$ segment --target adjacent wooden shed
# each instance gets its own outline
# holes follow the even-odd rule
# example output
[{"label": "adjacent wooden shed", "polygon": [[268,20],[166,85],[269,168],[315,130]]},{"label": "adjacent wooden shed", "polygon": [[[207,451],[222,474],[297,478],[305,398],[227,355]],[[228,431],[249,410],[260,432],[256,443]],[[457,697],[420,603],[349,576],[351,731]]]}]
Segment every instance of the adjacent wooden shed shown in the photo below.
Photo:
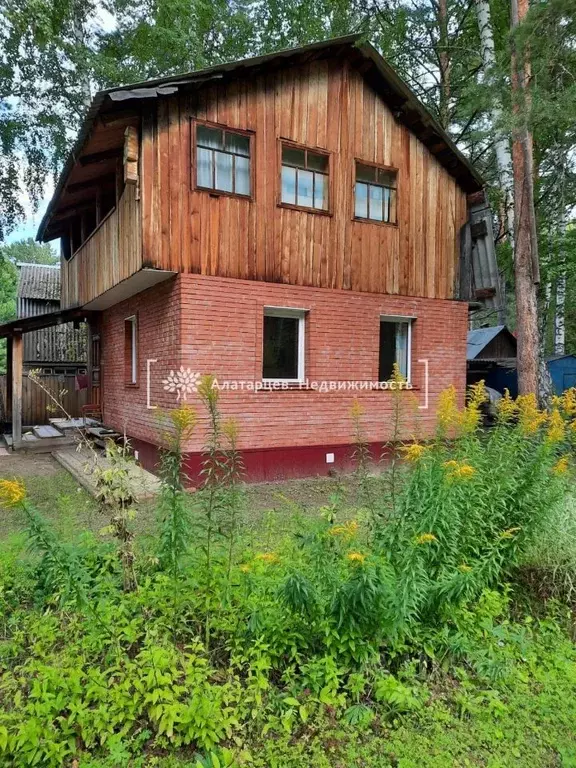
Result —
[{"label": "adjacent wooden shed", "polygon": [[576,355],[572,354],[550,357],[547,362],[553,385],[554,392],[559,395],[569,388],[576,387]]},{"label": "adjacent wooden shed", "polygon": [[492,327],[469,330],[467,342],[467,384],[471,385],[481,380],[488,386],[503,394],[506,388],[513,397],[517,396],[518,390],[516,361],[517,345],[516,339],[504,324]]},{"label": "adjacent wooden shed", "polygon": [[[42,375],[52,376],[75,375],[86,371],[87,358],[86,339],[86,328],[77,323],[65,323],[25,333],[23,339],[23,360],[24,372],[39,369]],[[58,265],[44,265],[18,262],[17,266],[19,271],[17,294],[17,315],[19,319],[38,316],[59,311],[61,290],[60,269]]]}]

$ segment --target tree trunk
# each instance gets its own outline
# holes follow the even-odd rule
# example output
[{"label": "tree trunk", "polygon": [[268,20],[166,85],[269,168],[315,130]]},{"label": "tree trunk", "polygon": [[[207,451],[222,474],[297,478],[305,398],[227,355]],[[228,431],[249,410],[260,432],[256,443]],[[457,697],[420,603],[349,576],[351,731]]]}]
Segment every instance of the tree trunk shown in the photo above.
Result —
[{"label": "tree trunk", "polygon": [[[514,223],[515,257],[514,263],[516,302],[516,325],[518,345],[517,354],[518,384],[520,394],[539,393],[539,346],[537,300],[537,286],[540,278],[539,272],[533,188],[532,136],[528,127],[527,114],[530,105],[528,87],[530,68],[527,51],[515,51],[512,58],[512,85],[515,123],[513,131],[512,155],[514,183]],[[528,13],[528,0],[512,0],[512,28],[514,32]]]},{"label": "tree trunk", "polygon": [[557,355],[565,355],[565,312],[566,290],[566,283],[567,279],[565,269],[563,269],[557,280],[556,287],[556,295],[554,325],[554,353]]},{"label": "tree trunk", "polygon": [[[512,158],[508,137],[502,133],[502,109],[496,98],[491,113],[493,127],[496,135],[495,144],[495,151],[499,182],[503,199],[503,216],[508,238],[513,240],[514,234],[513,189]],[[496,66],[495,46],[494,41],[489,0],[475,0],[481,45],[481,53],[485,79],[488,83],[493,79]]]}]

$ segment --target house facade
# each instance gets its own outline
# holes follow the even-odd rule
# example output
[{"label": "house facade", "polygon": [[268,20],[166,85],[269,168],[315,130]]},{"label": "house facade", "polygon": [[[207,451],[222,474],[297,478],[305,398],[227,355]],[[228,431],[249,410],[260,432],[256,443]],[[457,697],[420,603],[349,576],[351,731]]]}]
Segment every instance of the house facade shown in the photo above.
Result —
[{"label": "house facade", "polygon": [[93,400],[101,403],[104,423],[128,434],[142,464],[154,467],[159,441],[158,411],[176,407],[182,399],[199,410],[199,425],[185,450],[192,475],[198,470],[207,427],[194,386],[196,373],[216,376],[223,417],[235,417],[248,478],[263,479],[321,473],[349,465],[352,440],[350,409],[355,397],[362,403],[365,437],[377,448],[392,435],[393,394],[376,383],[388,380],[396,362],[413,390],[401,393],[419,418],[401,437],[432,430],[438,393],[453,383],[463,399],[466,379],[466,337],[471,285],[492,297],[496,286],[480,285],[474,270],[474,238],[470,228],[471,214],[486,211],[480,178],[412,94],[372,47],[351,37],[97,94],[38,233],[41,240],[62,239],[62,307],[90,315],[89,367]]}]

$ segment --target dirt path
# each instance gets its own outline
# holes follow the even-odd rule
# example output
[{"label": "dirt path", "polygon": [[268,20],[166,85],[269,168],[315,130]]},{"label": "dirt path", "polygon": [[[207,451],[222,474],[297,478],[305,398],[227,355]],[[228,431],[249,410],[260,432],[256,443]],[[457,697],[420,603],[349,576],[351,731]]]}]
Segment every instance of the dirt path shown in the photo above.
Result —
[{"label": "dirt path", "polygon": [[4,479],[18,477],[22,478],[33,477],[47,477],[52,476],[61,472],[61,468],[49,454],[19,454],[9,453],[5,455],[0,455],[0,479]]}]

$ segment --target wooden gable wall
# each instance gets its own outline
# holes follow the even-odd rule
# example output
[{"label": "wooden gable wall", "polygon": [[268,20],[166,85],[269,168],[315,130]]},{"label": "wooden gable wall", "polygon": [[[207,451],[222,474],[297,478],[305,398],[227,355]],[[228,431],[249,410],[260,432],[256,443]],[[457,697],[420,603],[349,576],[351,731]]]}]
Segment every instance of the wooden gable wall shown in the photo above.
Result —
[{"label": "wooden gable wall", "polygon": [[[452,298],[457,275],[459,232],[467,217],[466,196],[456,182],[414,135],[396,121],[390,111],[357,71],[345,61],[324,60],[252,78],[206,86],[194,92],[160,100],[156,112],[144,116],[142,124],[141,167],[141,197],[143,264],[165,269],[294,284],[439,298]],[[252,155],[254,188],[252,201],[193,189],[195,176],[191,163],[191,118],[196,118],[255,132]],[[279,137],[331,152],[331,216],[279,207]],[[398,225],[353,221],[354,158],[398,168]]]}]

